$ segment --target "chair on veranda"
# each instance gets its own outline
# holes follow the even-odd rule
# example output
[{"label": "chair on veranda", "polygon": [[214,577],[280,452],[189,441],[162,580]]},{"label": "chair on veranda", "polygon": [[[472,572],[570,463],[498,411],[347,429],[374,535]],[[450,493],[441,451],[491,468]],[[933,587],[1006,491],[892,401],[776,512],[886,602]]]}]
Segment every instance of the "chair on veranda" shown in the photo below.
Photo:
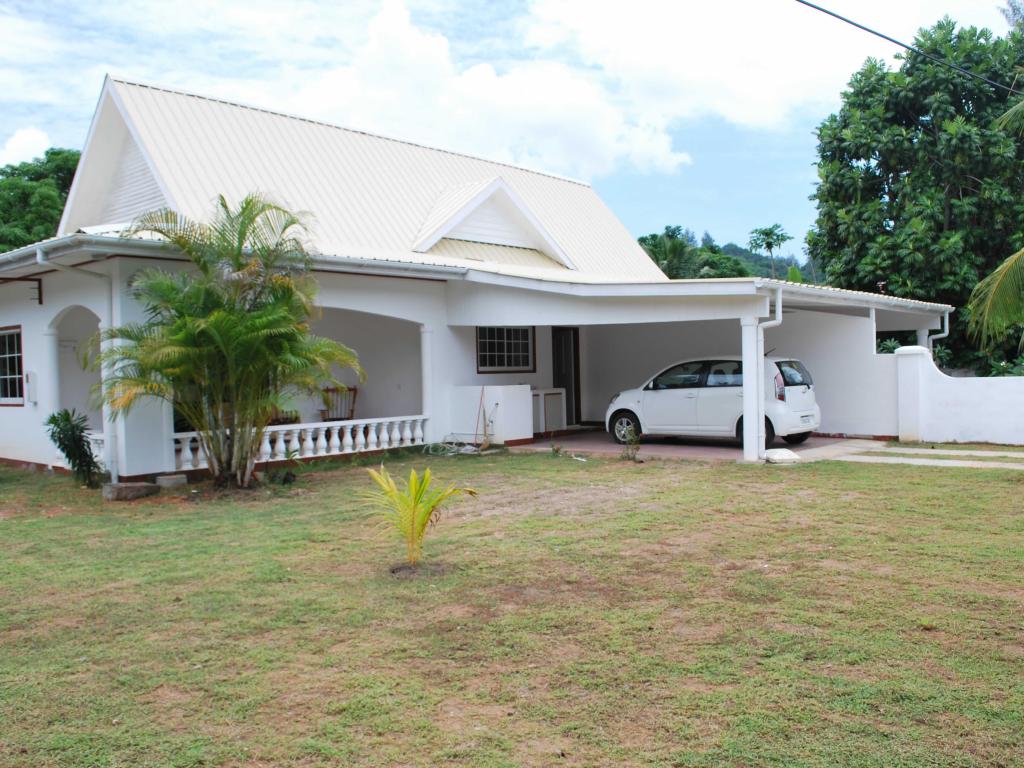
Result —
[{"label": "chair on veranda", "polygon": [[356,400],[358,392],[358,387],[332,387],[323,389],[326,408],[320,409],[321,421],[339,421],[352,420],[354,417]]}]

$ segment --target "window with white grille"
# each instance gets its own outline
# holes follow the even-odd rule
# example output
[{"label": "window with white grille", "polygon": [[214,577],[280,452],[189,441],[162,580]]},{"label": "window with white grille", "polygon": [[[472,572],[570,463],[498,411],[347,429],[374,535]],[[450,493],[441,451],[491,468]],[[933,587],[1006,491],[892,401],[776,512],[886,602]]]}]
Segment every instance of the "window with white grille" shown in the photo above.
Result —
[{"label": "window with white grille", "polygon": [[479,373],[513,372],[531,372],[535,371],[534,344],[534,329],[530,327],[477,327],[477,368]]},{"label": "window with white grille", "polygon": [[24,380],[22,350],[21,327],[16,327],[0,328],[0,405],[24,405]]}]

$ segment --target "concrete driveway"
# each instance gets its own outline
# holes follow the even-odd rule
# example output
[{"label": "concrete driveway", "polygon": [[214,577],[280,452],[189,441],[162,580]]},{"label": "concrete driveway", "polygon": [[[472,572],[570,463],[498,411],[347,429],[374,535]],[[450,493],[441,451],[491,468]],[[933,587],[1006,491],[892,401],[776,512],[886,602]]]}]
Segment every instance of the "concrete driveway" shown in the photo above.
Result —
[{"label": "concrete driveway", "polygon": [[[640,444],[639,458],[652,458],[730,461],[742,460],[742,451],[735,441],[693,438],[655,437],[645,437]],[[602,455],[620,455],[623,447],[616,443],[608,433],[597,430],[582,430],[571,434],[552,438],[542,438],[529,445],[519,446],[509,449],[515,451],[540,452],[550,451],[553,445],[571,453]],[[799,454],[806,460],[831,458],[848,453],[855,445],[866,442],[843,439],[811,436],[803,445],[791,446],[778,438],[772,448],[788,448]]]}]

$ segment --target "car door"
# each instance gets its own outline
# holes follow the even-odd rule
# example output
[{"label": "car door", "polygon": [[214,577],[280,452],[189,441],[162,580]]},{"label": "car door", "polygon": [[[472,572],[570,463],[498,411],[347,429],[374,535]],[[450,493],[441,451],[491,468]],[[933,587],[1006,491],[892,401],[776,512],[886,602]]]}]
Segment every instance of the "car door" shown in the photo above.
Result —
[{"label": "car door", "polygon": [[734,434],[737,422],[742,412],[742,362],[734,360],[713,360],[708,362],[704,386],[700,389],[697,404],[698,425],[702,433],[728,435]]},{"label": "car door", "polygon": [[641,422],[644,433],[676,434],[691,433],[697,429],[697,399],[704,376],[705,364],[702,360],[675,365],[656,376],[643,390]]}]

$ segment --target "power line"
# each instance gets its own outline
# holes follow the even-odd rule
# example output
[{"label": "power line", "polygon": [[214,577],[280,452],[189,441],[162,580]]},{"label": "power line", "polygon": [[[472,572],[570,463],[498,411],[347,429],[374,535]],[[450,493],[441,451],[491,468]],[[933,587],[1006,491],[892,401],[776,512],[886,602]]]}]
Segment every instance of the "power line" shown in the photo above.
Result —
[{"label": "power line", "polygon": [[994,87],[1004,90],[1011,94],[1018,94],[1022,92],[957,65],[907,44],[834,12],[806,0],[795,0],[799,3],[837,19],[852,26],[862,30],[955,71],[974,78]]}]

